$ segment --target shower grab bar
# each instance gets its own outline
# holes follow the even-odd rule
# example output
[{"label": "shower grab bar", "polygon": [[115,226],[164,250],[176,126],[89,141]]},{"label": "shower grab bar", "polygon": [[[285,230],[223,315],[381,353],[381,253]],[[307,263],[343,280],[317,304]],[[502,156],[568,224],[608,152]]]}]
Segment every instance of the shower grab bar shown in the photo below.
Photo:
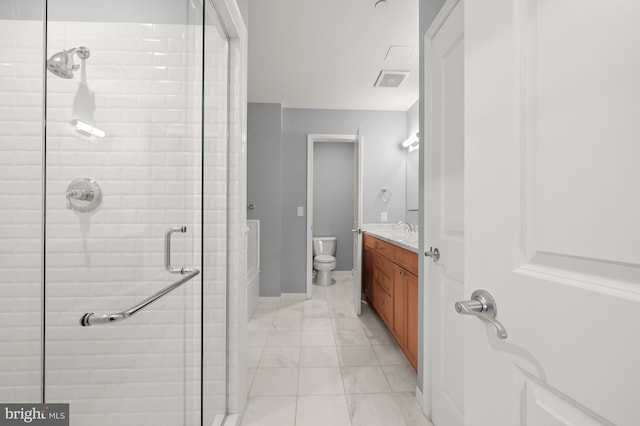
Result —
[{"label": "shower grab bar", "polygon": [[104,314],[86,313],[82,315],[80,322],[82,326],[88,326],[102,324],[107,324],[122,321],[134,315],[167,294],[189,281],[201,272],[196,268],[188,269],[183,269],[187,275],[163,289],[136,305],[125,311],[109,314]]}]

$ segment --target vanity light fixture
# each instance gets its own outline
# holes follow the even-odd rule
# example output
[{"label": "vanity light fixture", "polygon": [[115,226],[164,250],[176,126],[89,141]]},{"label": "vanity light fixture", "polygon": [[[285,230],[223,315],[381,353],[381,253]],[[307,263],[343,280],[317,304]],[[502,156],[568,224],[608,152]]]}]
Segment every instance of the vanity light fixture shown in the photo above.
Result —
[{"label": "vanity light fixture", "polygon": [[102,138],[107,134],[105,132],[99,129],[94,127],[89,124],[79,120],[72,120],[71,124],[72,123],[75,127],[77,132],[82,134],[86,136],[94,136]]}]

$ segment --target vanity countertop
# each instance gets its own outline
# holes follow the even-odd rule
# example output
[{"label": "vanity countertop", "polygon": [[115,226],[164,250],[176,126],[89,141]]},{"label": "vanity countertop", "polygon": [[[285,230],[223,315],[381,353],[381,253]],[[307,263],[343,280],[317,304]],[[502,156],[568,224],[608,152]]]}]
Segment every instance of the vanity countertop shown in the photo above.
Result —
[{"label": "vanity countertop", "polygon": [[397,225],[388,226],[372,225],[363,225],[363,231],[367,234],[408,250],[418,254],[418,233],[409,233],[401,229],[396,229]]}]

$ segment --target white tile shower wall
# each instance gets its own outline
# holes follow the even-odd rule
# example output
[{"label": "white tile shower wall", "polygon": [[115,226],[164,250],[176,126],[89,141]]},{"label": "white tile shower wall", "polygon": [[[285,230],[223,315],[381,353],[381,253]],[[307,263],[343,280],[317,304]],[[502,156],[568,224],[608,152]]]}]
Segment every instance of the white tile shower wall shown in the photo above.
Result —
[{"label": "white tile shower wall", "polygon": [[[111,424],[162,425],[195,424],[191,416],[198,408],[199,384],[195,384],[200,366],[200,276],[126,322],[110,326],[79,327],[78,320],[83,312],[114,312],[129,307],[176,279],[163,271],[163,239],[166,228],[200,221],[200,201],[201,65],[201,28],[167,25],[54,23],[49,23],[49,56],[59,50],[84,45],[93,51],[73,80],[62,80],[48,73],[47,182],[47,359],[46,390],[48,402],[71,402],[74,424],[97,426]],[[205,238],[211,237],[203,273],[209,315],[221,325],[208,328],[206,338],[219,343],[210,346],[211,358],[221,362],[208,366],[209,376],[218,378],[207,404],[219,404],[212,409],[223,411],[226,386],[225,344],[226,274],[226,204],[214,202],[216,196],[226,199],[226,153],[217,151],[226,135],[223,130],[210,139],[216,153],[205,157],[212,164],[206,175],[211,185],[210,216],[217,222],[205,228]],[[41,73],[22,74],[15,70],[8,75],[0,74],[2,86],[14,88],[16,102],[24,97],[34,99],[30,108],[3,107],[0,122],[3,138],[2,150],[14,153],[18,147],[5,142],[5,133],[39,139],[34,128],[20,125],[22,120],[37,121],[39,104],[33,95],[41,86]],[[82,215],[65,209],[64,190],[73,177],[90,176],[99,181],[105,196],[97,212]],[[27,376],[39,375],[39,361],[27,366],[25,353],[39,351],[39,335],[27,344],[0,353],[9,354],[14,383],[27,383]],[[175,235],[173,263],[200,267],[199,226],[191,226],[187,235]],[[18,152],[13,158],[14,181],[39,182],[39,157]],[[76,134],[69,121],[80,118],[108,132],[106,138],[97,140]],[[210,96],[207,118],[226,120],[227,96]],[[20,33],[42,24],[16,21],[9,50],[23,52]],[[17,282],[0,294],[0,304],[14,306],[24,288]],[[18,313],[2,324],[2,342],[20,342],[20,329],[3,327],[20,317]],[[30,211],[39,206],[38,189],[34,186],[17,206]],[[15,186],[0,186],[3,204],[14,200]],[[21,233],[12,234],[2,223],[3,237],[24,239]],[[27,56],[16,58],[16,69],[26,68]],[[39,308],[39,291],[25,301]],[[35,261],[22,260],[22,266],[37,270]],[[37,310],[31,316],[35,327],[40,322]],[[33,54],[29,60],[41,61],[42,52]],[[15,215],[26,221],[29,215],[20,213]],[[3,379],[0,392],[8,392]],[[36,272],[32,282],[40,281]]]},{"label": "white tile shower wall", "polygon": [[28,34],[18,37],[22,22],[0,21],[0,270],[0,399],[4,402],[38,402],[41,398],[40,374],[41,334],[41,286],[40,282],[41,246],[41,200],[42,126],[42,72],[43,26],[30,23]]}]

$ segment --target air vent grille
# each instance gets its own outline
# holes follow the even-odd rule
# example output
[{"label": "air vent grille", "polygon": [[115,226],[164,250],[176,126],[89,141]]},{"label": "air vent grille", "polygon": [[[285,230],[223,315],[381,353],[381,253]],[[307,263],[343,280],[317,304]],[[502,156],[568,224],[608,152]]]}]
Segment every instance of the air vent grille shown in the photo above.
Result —
[{"label": "air vent grille", "polygon": [[410,73],[409,71],[398,71],[382,70],[379,74],[373,87],[382,87],[395,88],[399,87],[406,78]]}]

